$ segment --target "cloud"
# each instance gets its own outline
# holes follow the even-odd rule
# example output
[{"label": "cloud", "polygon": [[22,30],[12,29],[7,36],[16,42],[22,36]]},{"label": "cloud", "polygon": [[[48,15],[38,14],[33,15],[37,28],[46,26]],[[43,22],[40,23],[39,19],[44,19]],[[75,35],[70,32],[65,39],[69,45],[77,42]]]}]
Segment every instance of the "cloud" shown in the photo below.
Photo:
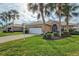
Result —
[{"label": "cloud", "polygon": [[21,23],[19,24],[23,23],[23,20],[27,22],[25,23],[30,23],[31,20],[32,22],[34,18],[35,20],[35,16],[31,16],[34,15],[30,12],[28,12],[27,8],[27,4],[23,3],[0,3],[0,13],[4,11],[7,11],[13,9],[18,10],[20,14],[20,16],[19,20],[15,20],[15,23]]},{"label": "cloud", "polygon": [[[4,11],[9,11],[7,10],[13,9],[18,10],[20,14],[20,16],[19,20],[15,20],[15,23],[22,24],[23,22],[30,23],[37,20],[37,16],[36,18],[37,14],[33,14],[33,13],[28,11],[27,4],[28,3],[0,3],[0,13]],[[59,19],[53,14],[51,18],[50,16],[51,19],[57,20]],[[76,21],[74,22],[79,22],[78,18],[79,18],[78,16],[76,19],[75,17]],[[47,20],[48,20],[48,18],[44,18]],[[73,22],[73,20],[70,21]],[[78,11],[79,11],[79,10],[78,9]],[[54,18],[55,16],[55,19]]]}]

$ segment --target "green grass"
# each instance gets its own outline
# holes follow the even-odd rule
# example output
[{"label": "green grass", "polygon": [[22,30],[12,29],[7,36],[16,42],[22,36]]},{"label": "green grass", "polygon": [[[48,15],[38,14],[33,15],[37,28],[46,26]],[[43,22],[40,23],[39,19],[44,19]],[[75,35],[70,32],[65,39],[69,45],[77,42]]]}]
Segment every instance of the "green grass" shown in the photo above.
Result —
[{"label": "green grass", "polygon": [[22,34],[22,32],[0,32],[0,37],[5,36],[13,35]]},{"label": "green grass", "polygon": [[65,56],[69,55],[67,56],[72,55],[78,55],[79,57],[79,36],[78,35],[74,35],[71,37],[66,38],[59,40],[46,40],[41,38],[43,37],[39,36],[35,36],[27,38],[25,39],[27,40],[20,39],[22,40],[17,40],[4,43],[0,44],[0,55],[15,56],[19,56],[17,55],[22,56],[22,55],[25,56],[23,55],[29,56],[27,55],[32,56],[64,56],[65,54]]}]

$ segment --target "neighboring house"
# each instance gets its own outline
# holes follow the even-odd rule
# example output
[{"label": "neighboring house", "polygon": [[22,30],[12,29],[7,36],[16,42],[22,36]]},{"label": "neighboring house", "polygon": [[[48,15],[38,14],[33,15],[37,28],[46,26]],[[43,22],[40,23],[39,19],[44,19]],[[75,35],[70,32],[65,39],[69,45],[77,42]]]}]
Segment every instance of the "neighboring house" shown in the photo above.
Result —
[{"label": "neighboring house", "polygon": [[77,31],[79,31],[79,23],[77,23],[75,27],[72,27]]},{"label": "neighboring house", "polygon": [[[45,27],[44,26],[42,22],[41,21],[33,22],[32,24],[28,25],[29,31],[29,33],[40,34],[42,34],[44,32],[42,31],[47,32],[54,32],[52,31],[57,32],[59,28],[59,22],[57,21],[48,20],[50,21],[46,22]],[[64,29],[66,28],[66,23],[65,22],[61,22],[61,28]],[[75,24],[70,23],[69,26],[69,28],[72,28],[76,26]]]},{"label": "neighboring house", "polygon": [[12,32],[12,31],[15,32],[15,31],[20,32],[21,31],[22,33],[23,29],[23,26],[20,24],[13,24],[15,25],[11,24],[9,25],[5,27],[4,27],[3,31]]}]

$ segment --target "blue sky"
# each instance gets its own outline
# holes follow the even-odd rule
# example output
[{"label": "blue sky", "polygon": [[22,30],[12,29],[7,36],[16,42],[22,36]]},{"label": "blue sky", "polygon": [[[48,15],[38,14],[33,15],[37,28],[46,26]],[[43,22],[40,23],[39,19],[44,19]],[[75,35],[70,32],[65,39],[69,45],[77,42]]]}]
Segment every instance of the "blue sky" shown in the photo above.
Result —
[{"label": "blue sky", "polygon": [[[27,4],[19,3],[0,3],[0,13],[4,11],[9,11],[7,10],[13,9],[18,10],[20,14],[20,16],[19,20],[15,20],[15,23],[19,24],[24,23],[29,23],[33,21],[37,21],[36,14],[35,15],[31,13],[33,12],[28,12],[27,8]],[[70,20],[72,21],[69,22],[78,23],[79,23],[79,17],[76,17]],[[57,17],[52,15],[54,17],[56,18],[53,20],[58,20]],[[54,19],[52,17],[49,18]],[[47,20],[47,19],[46,18],[46,20]]]}]

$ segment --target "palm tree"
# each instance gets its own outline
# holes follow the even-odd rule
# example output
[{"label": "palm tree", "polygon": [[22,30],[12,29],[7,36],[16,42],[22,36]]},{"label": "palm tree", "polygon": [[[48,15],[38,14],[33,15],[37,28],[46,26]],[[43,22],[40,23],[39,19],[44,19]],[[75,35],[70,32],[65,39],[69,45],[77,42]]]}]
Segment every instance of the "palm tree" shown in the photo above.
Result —
[{"label": "palm tree", "polygon": [[1,21],[0,24],[1,25],[3,26],[3,23]]},{"label": "palm tree", "polygon": [[0,19],[5,22],[5,30],[7,27],[8,18],[7,14],[8,16],[7,12],[2,12],[0,15]]},{"label": "palm tree", "polygon": [[61,31],[61,17],[63,16],[67,17],[65,19],[66,24],[66,28],[67,32],[69,32],[69,28],[68,24],[69,26],[69,21],[70,17],[75,16],[77,16],[79,13],[75,12],[72,12],[79,8],[79,6],[75,5],[77,4],[73,4],[61,3],[52,4],[54,3],[50,4],[49,8],[50,7],[53,5],[52,10],[55,9],[55,14],[58,16],[59,20],[59,36],[61,37],[62,32]]},{"label": "palm tree", "polygon": [[[16,10],[12,10],[8,11],[8,17],[11,21],[11,18],[13,20],[12,23],[14,27],[14,21],[15,19],[19,19],[19,12]],[[12,32],[14,29],[13,27],[13,29]]]},{"label": "palm tree", "polygon": [[61,10],[62,4],[61,3],[57,3],[56,6],[56,13],[59,19],[59,34],[60,38],[62,33],[61,32],[61,17],[62,11]]},{"label": "palm tree", "polygon": [[69,19],[74,16],[78,16],[79,13],[75,12],[72,12],[79,8],[79,6],[78,6],[75,4],[64,3],[62,7],[63,14],[66,18],[65,17],[66,26],[66,30],[69,34]]},{"label": "palm tree", "polygon": [[[39,4],[35,3],[29,3],[28,6],[28,10],[33,12],[33,13],[37,12],[38,15],[37,16],[38,20],[40,17],[41,16],[43,23],[44,28],[45,28],[45,24],[44,13],[44,4],[42,3],[37,3]],[[45,33],[45,31],[42,32]]]},{"label": "palm tree", "polygon": [[[37,13],[37,19],[42,18],[44,29],[47,29],[45,27],[46,21],[45,20],[45,16],[48,16],[49,14],[49,9],[50,11],[53,10],[53,5],[51,5],[52,3],[45,4],[41,3],[29,3],[28,6],[28,10],[34,12],[32,13]],[[43,34],[45,34],[45,31],[43,29]]]},{"label": "palm tree", "polygon": [[59,20],[59,27],[58,29],[59,33],[60,38],[62,33],[61,32],[61,22],[62,12],[61,7],[62,9],[62,3],[49,3],[49,6],[48,7],[52,8],[48,11],[53,12],[51,11],[55,12],[56,16],[58,16]]},{"label": "palm tree", "polygon": [[0,26],[0,30],[2,30],[4,26],[2,21],[1,23],[0,21],[1,28]]},{"label": "palm tree", "polygon": [[51,5],[48,7],[52,7],[51,8],[50,12],[54,11],[56,16],[58,16],[59,20],[59,25],[58,32],[59,30],[59,35],[61,38],[61,22],[62,10],[61,11],[62,4],[60,3],[48,3]]}]

